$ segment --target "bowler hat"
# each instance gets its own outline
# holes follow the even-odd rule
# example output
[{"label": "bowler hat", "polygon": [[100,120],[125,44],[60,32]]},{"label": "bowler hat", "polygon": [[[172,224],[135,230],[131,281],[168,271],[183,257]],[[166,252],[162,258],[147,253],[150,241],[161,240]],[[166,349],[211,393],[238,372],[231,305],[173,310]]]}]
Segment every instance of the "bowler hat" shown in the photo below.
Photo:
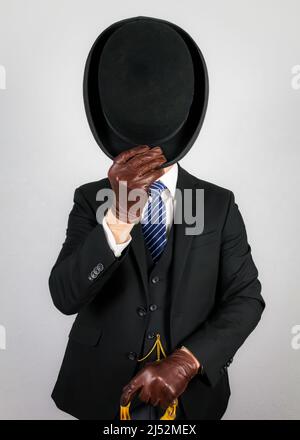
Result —
[{"label": "bowler hat", "polygon": [[201,128],[207,107],[208,95],[208,77],[206,65],[201,51],[188,33],[176,25],[167,21],[155,18],[139,16],[115,22],[102,32],[94,43],[89,53],[85,67],[83,86],[84,101],[88,122],[97,143],[107,156],[113,158],[121,152],[139,144],[161,147],[167,159],[166,165],[170,165],[183,157],[195,142]]}]

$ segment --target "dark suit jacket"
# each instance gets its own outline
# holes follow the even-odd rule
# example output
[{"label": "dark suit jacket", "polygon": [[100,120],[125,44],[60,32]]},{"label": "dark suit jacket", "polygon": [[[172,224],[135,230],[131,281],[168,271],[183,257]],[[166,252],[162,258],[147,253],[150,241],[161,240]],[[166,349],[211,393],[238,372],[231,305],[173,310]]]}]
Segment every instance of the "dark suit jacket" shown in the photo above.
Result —
[{"label": "dark suit jacket", "polygon": [[[142,319],[137,312],[137,307],[149,307],[146,268],[140,224],[133,227],[133,239],[120,258],[116,258],[109,247],[101,224],[97,222],[95,212],[100,203],[95,200],[98,189],[111,187],[107,178],[99,181],[86,184],[76,189],[74,197],[74,204],[69,217],[66,239],[49,278],[49,287],[54,304],[65,315],[77,314],[70,333],[65,355],[52,396],[58,407],[80,419],[113,419],[119,407],[119,400],[123,386],[132,378],[136,363],[133,355],[140,352],[146,327],[146,319]],[[181,397],[186,414],[191,419],[220,419],[226,409],[230,392],[227,370],[236,352],[259,322],[265,304],[261,294],[261,286],[248,242],[244,223],[232,192],[192,176],[179,166],[177,187],[181,189],[204,189],[205,211],[204,232],[200,235],[185,235],[186,224],[175,224],[175,238],[170,286],[172,301],[170,312],[170,333],[172,350],[183,345],[190,349],[203,365],[205,374],[194,377]]]}]

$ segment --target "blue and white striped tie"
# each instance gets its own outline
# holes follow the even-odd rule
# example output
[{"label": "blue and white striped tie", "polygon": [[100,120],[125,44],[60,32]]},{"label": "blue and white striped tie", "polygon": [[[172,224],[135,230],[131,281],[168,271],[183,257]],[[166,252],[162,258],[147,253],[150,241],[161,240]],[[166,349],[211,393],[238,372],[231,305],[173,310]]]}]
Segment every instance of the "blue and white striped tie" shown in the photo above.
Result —
[{"label": "blue and white striped tie", "polygon": [[151,202],[150,200],[142,221],[142,228],[146,244],[151,254],[153,261],[157,262],[165,247],[167,241],[166,234],[166,210],[165,205],[161,197],[161,193],[167,188],[162,182],[158,180],[151,184],[149,188],[149,193],[151,197]]}]

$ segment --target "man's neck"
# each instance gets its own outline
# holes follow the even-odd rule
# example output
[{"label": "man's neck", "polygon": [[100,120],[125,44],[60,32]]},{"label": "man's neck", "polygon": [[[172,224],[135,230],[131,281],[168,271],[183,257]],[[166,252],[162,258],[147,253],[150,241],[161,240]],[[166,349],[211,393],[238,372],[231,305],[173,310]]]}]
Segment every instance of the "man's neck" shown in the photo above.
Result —
[{"label": "man's neck", "polygon": [[164,172],[164,174],[170,170],[174,165],[175,164],[171,165],[167,167],[163,168]]}]

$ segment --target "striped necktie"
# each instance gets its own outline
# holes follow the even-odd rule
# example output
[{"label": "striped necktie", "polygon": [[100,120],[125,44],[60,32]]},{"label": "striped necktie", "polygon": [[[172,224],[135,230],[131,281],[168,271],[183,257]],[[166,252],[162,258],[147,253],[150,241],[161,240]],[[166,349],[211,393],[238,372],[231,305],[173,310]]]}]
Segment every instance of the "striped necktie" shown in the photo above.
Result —
[{"label": "striped necktie", "polygon": [[160,194],[167,188],[160,180],[153,182],[149,189],[149,194],[151,198],[148,203],[146,211],[142,220],[142,228],[145,241],[154,262],[157,262],[165,247],[167,241],[166,234],[166,208]]}]

